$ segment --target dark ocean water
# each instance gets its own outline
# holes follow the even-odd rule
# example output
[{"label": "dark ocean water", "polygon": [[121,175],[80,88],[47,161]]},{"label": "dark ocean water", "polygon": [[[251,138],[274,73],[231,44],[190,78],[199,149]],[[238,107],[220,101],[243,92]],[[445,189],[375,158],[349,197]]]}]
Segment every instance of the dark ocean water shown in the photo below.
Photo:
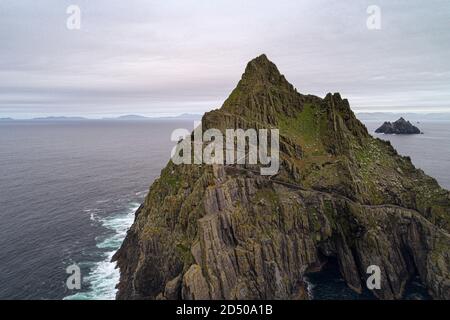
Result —
[{"label": "dark ocean water", "polygon": [[84,281],[81,292],[75,298],[113,298],[118,274],[108,259],[119,246],[133,219],[134,211],[143,199],[151,183],[166,163],[174,143],[170,141],[170,134],[174,128],[193,129],[193,123],[188,121],[139,121],[23,122],[0,122],[0,299],[59,299],[75,293],[66,289],[66,267],[74,263],[80,265]]},{"label": "dark ocean water", "polygon": [[[134,211],[143,199],[152,181],[157,177],[169,158],[174,142],[170,142],[170,134],[174,128],[193,129],[192,121],[99,121],[33,122],[0,122],[0,299],[114,299],[118,272],[108,260],[120,245],[134,217]],[[450,150],[448,143],[450,136],[450,122],[425,122],[419,125],[426,135],[404,136],[386,136],[401,153],[410,156],[415,164],[434,177],[446,188],[450,188]],[[334,270],[310,276],[311,292],[315,298],[339,298],[344,294],[354,298]],[[66,267],[74,263],[80,265],[84,281],[80,291],[69,291],[65,284],[67,278]],[[378,123],[366,123],[372,132]]]}]

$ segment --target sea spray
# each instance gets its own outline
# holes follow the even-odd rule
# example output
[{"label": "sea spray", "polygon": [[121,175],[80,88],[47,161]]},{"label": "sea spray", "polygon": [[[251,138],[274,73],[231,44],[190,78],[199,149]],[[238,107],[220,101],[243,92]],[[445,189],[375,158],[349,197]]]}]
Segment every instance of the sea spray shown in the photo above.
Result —
[{"label": "sea spray", "polygon": [[97,216],[91,216],[91,220],[99,223],[111,232],[113,232],[104,238],[100,237],[96,237],[97,242],[96,247],[104,251],[102,260],[93,264],[88,275],[84,277],[83,282],[88,285],[88,289],[84,291],[66,297],[63,299],[72,300],[111,300],[115,299],[116,291],[116,285],[119,280],[120,274],[115,262],[111,262],[111,258],[120,246],[126,235],[127,230],[131,225],[134,219],[134,212],[139,208],[139,203],[133,202],[125,212],[115,215],[111,217],[101,218]]}]

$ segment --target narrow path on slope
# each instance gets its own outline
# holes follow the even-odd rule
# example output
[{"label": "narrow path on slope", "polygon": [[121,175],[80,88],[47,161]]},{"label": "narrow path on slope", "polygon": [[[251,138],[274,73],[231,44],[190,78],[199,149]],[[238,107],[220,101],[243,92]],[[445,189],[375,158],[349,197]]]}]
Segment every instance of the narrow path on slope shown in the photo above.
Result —
[{"label": "narrow path on slope", "polygon": [[[417,210],[400,206],[393,204],[370,205],[366,204],[362,204],[351,199],[343,195],[336,193],[326,192],[321,190],[313,189],[308,189],[298,184],[291,183],[274,178],[274,176],[269,176],[268,179],[270,181],[287,187],[292,189],[313,192],[328,196],[337,197],[352,203],[357,204],[364,207],[371,208],[385,208],[400,209],[414,212],[420,214]],[[232,170],[248,172],[254,174],[260,174],[259,170],[255,170],[246,168],[240,168],[233,165],[224,165],[225,169],[232,169]]]}]

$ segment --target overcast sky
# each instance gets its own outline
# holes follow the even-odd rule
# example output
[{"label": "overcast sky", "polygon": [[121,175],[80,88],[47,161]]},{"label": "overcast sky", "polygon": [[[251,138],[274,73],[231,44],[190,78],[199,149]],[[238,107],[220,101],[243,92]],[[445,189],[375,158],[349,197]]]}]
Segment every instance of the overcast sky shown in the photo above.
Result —
[{"label": "overcast sky", "polygon": [[[423,112],[450,111],[450,1],[375,1],[283,1],[181,0],[175,1],[117,0],[0,0],[0,117],[28,118],[37,116],[62,115],[97,117],[125,114],[140,114],[150,116],[201,113],[220,106],[239,80],[247,61],[265,52],[299,92],[323,96],[328,92],[339,92],[348,98],[354,111],[415,111]],[[81,30],[68,30],[66,8],[73,3],[81,8]],[[368,5],[378,5],[381,10],[381,30],[369,30],[366,25]]]}]

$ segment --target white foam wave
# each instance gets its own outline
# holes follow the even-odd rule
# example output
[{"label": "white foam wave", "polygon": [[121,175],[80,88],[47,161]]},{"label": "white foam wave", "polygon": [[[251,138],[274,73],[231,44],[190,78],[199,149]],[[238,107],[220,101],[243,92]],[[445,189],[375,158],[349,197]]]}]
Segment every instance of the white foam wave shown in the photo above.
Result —
[{"label": "white foam wave", "polygon": [[126,212],[110,217],[98,220],[102,226],[113,232],[105,238],[99,237],[96,238],[98,248],[107,250],[103,256],[101,261],[94,263],[88,276],[84,277],[83,283],[89,283],[89,290],[72,295],[64,298],[70,300],[111,300],[115,298],[117,289],[115,287],[119,280],[120,274],[118,269],[116,269],[116,263],[111,262],[111,258],[120,246],[126,235],[127,231],[133,222],[135,212],[139,207],[139,203],[132,203]]},{"label": "white foam wave", "polygon": [[308,297],[311,301],[312,300],[314,299],[314,295],[313,293],[315,286],[306,275],[303,279],[303,280],[306,284]]}]

